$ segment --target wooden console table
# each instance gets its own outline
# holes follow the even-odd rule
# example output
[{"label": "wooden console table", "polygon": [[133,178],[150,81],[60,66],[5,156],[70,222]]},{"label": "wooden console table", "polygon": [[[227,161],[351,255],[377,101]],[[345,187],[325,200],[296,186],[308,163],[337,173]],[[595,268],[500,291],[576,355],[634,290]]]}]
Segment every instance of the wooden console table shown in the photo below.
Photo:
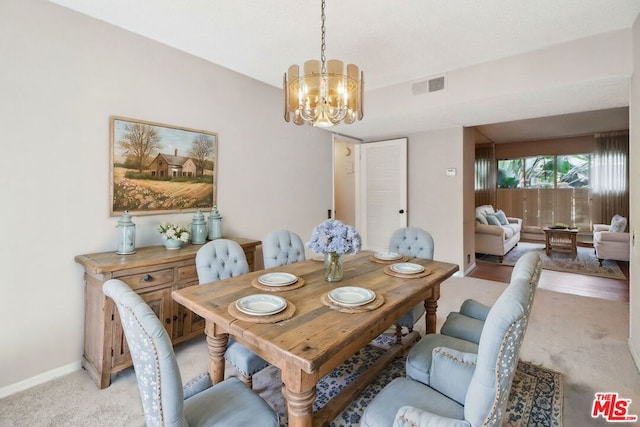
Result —
[{"label": "wooden console table", "polygon": [[[171,294],[173,291],[198,284],[195,262],[196,253],[203,245],[187,245],[177,250],[168,250],[163,246],[155,246],[136,248],[136,253],[129,255],[119,255],[114,252],[95,253],[75,256],[75,261],[84,266],[85,301],[84,353],[81,364],[100,388],[109,387],[111,380],[111,374],[118,372],[132,365],[130,355],[117,310],[113,302],[102,293],[102,286],[105,281],[116,278],[125,282],[143,298],[163,322],[174,344],[200,335],[204,332],[205,322],[201,317],[173,301]],[[244,251],[251,271],[255,271],[255,251],[261,241],[243,238],[228,238],[240,244]]]},{"label": "wooden console table", "polygon": [[544,228],[543,230],[545,234],[545,247],[546,255],[549,255],[552,250],[565,250],[570,252],[574,258],[577,256],[577,238],[578,230],[577,228],[573,229],[565,228],[560,229],[556,228]]}]

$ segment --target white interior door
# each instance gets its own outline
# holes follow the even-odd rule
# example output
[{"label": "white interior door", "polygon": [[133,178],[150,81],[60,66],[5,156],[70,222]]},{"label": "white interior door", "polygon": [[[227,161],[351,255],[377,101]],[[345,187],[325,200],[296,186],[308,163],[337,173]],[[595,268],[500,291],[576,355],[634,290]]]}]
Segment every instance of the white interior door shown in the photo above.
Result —
[{"label": "white interior door", "polygon": [[407,138],[397,139],[361,144],[360,151],[359,185],[357,185],[357,197],[358,201],[356,211],[358,222],[357,228],[362,237],[362,249],[379,251],[388,249],[389,240],[392,233],[399,228],[407,226]]}]

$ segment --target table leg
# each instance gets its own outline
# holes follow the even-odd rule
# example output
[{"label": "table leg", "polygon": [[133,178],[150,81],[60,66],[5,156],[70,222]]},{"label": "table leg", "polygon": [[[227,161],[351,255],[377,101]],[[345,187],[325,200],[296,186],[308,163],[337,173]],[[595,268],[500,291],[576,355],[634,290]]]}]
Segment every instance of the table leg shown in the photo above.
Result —
[{"label": "table leg", "polygon": [[548,256],[550,253],[551,248],[550,241],[550,235],[549,233],[545,233],[545,247],[546,255]]},{"label": "table leg", "polygon": [[228,341],[228,334],[224,333],[216,333],[216,328],[214,322],[206,321],[205,331],[210,361],[209,366],[209,371],[212,382],[216,384],[224,380],[225,370],[225,364],[224,353],[225,353]]},{"label": "table leg", "polygon": [[425,301],[425,328],[426,334],[436,333],[437,317],[437,302],[440,296],[440,283],[437,283],[432,286],[431,291],[431,295]]},{"label": "table leg", "polygon": [[290,366],[286,366],[281,372],[283,384],[282,388],[282,392],[287,404],[288,427],[308,427],[312,426],[313,416],[313,403],[316,397],[316,384],[318,380],[317,375],[308,374],[299,368]]}]

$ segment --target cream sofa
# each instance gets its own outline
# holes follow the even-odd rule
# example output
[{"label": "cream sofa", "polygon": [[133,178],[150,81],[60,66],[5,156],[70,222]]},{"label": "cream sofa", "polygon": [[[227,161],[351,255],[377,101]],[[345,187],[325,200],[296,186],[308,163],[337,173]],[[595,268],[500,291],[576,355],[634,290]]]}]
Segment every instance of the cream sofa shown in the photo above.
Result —
[{"label": "cream sofa", "polygon": [[506,217],[508,223],[499,225],[491,224],[487,217],[489,215],[497,214],[492,205],[484,205],[476,208],[475,241],[475,253],[495,255],[499,257],[499,262],[502,262],[506,253],[516,246],[520,239],[522,223],[522,219],[510,217]]}]

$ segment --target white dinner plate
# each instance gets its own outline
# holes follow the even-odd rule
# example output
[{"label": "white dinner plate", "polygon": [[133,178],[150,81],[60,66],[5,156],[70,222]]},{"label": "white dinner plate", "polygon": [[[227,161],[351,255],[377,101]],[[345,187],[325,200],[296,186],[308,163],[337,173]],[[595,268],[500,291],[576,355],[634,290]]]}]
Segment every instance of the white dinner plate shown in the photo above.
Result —
[{"label": "white dinner plate", "polygon": [[395,263],[390,266],[391,270],[397,273],[406,274],[417,274],[422,272],[426,269],[424,267],[418,264],[412,263]]},{"label": "white dinner plate", "polygon": [[254,294],[241,298],[236,301],[236,308],[240,311],[246,314],[260,316],[276,314],[284,310],[287,306],[287,301],[283,298],[278,296],[263,294]]},{"label": "white dinner plate", "polygon": [[402,255],[396,252],[376,252],[374,255],[375,258],[382,260],[388,260],[386,261],[396,260],[402,258]]},{"label": "white dinner plate", "polygon": [[350,307],[358,306],[366,304],[374,300],[376,296],[373,291],[364,288],[347,286],[334,289],[328,293],[329,299],[337,304]]},{"label": "white dinner plate", "polygon": [[289,273],[281,272],[275,272],[271,273],[267,273],[262,275],[258,278],[258,282],[266,286],[286,286],[294,283],[298,280],[297,276]]}]

